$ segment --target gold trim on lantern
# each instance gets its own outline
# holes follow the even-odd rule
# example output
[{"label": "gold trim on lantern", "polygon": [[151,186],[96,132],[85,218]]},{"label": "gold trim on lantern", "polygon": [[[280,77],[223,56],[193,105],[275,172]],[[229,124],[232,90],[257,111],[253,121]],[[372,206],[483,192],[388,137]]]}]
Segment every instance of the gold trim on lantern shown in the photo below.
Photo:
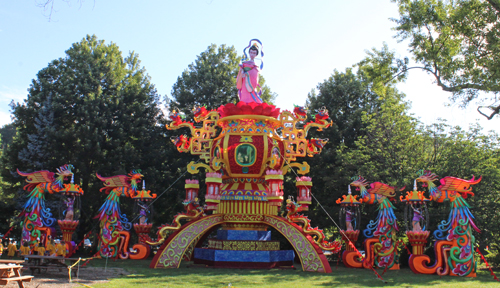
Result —
[{"label": "gold trim on lantern", "polygon": [[296,186],[312,186],[312,182],[310,181],[297,181],[296,184]]},{"label": "gold trim on lantern", "polygon": [[185,184],[185,188],[192,188],[199,189],[199,184]]}]

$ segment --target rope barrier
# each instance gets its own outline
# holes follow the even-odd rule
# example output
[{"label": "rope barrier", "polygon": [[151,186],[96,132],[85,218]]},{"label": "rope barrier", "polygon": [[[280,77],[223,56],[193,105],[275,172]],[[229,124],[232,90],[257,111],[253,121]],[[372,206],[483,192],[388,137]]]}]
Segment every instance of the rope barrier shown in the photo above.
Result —
[{"label": "rope barrier", "polygon": [[[74,264],[67,267],[68,269],[69,283],[74,283],[81,285],[85,287],[89,287],[92,288],[91,286],[81,283],[75,281],[75,282],[72,281],[71,273],[71,269],[78,264],[83,260],[84,260],[88,261],[86,263],[91,260],[95,258],[93,257],[85,259],[83,259],[80,257]],[[78,267],[77,278],[78,280],[79,270],[80,265]]]},{"label": "rope barrier", "polygon": [[15,224],[14,223],[4,235],[2,238],[2,240],[6,240],[4,239],[9,235],[13,228],[14,228]]},{"label": "rope barrier", "polygon": [[489,270],[491,275],[492,275],[495,280],[500,282],[500,280],[499,280],[489,264],[486,260],[482,253],[480,252],[479,248],[476,248],[476,252],[479,254],[486,265],[486,266]]}]

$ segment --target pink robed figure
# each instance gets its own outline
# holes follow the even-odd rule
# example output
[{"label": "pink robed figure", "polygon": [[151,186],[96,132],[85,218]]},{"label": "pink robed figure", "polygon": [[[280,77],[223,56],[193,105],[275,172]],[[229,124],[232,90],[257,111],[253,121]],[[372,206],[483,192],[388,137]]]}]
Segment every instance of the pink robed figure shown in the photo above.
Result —
[{"label": "pink robed figure", "polygon": [[257,87],[260,87],[258,83],[260,70],[254,61],[255,57],[258,55],[259,51],[256,45],[252,45],[249,49],[250,60],[242,62],[240,66],[237,78],[237,87],[239,96],[241,101],[248,103],[254,102],[259,104],[263,102],[258,92]]}]

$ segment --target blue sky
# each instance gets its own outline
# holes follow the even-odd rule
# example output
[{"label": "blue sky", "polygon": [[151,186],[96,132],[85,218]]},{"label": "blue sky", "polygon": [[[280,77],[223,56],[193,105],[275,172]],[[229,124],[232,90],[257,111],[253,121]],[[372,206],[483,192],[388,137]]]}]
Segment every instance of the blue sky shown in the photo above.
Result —
[{"label": "blue sky", "polygon": [[[265,55],[263,74],[272,91],[278,94],[276,105],[283,109],[292,109],[293,104],[304,104],[308,92],[329,77],[335,69],[342,71],[363,59],[370,48],[382,48],[384,42],[400,56],[409,56],[406,43],[398,43],[393,37],[396,33],[390,29],[395,25],[388,19],[398,17],[396,4],[388,0],[328,1],[247,1],[227,0],[173,1],[87,0],[82,2],[55,0],[52,18],[49,23],[47,13],[36,5],[43,0],[2,1],[0,9],[0,126],[10,122],[9,104],[12,99],[16,102],[26,98],[28,87],[38,71],[46,67],[49,62],[65,55],[64,51],[87,34],[94,34],[100,39],[118,44],[125,57],[130,51],[135,51],[161,95],[169,95],[176,79],[196,57],[212,43],[234,45],[240,54],[251,38],[258,38],[263,42]],[[433,123],[439,117],[447,120],[449,124],[466,127],[478,119],[481,126],[488,130],[498,127],[498,119],[488,121],[479,116],[473,107],[464,110],[455,105],[446,108],[449,95],[432,83],[432,79],[423,72],[413,71],[406,82],[398,86],[412,104],[411,112],[427,124]]]}]

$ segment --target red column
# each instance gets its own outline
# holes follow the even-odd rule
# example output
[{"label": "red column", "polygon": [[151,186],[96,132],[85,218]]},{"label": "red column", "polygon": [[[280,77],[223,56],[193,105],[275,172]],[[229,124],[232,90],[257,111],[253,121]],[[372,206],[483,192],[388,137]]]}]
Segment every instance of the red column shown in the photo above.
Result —
[{"label": "red column", "polygon": [[219,173],[206,173],[206,177],[205,184],[206,182],[207,189],[205,197],[205,201],[207,206],[207,210],[213,210],[213,211],[217,210],[218,205],[220,201],[220,192],[222,181],[222,175]]},{"label": "red column", "polygon": [[281,170],[266,170],[265,180],[267,181],[267,196],[268,202],[271,207],[271,215],[278,215],[279,208],[282,204],[283,200],[283,176]]},{"label": "red column", "polygon": [[186,179],[185,181],[186,199],[183,201],[188,202],[194,201],[197,197],[198,198],[199,185],[199,181],[197,180]]},{"label": "red column", "polygon": [[304,211],[307,211],[309,206],[311,203],[311,198],[310,193],[312,185],[312,181],[311,177],[305,176],[301,176],[303,177],[298,177],[296,178],[297,194],[297,203],[302,205]]}]

